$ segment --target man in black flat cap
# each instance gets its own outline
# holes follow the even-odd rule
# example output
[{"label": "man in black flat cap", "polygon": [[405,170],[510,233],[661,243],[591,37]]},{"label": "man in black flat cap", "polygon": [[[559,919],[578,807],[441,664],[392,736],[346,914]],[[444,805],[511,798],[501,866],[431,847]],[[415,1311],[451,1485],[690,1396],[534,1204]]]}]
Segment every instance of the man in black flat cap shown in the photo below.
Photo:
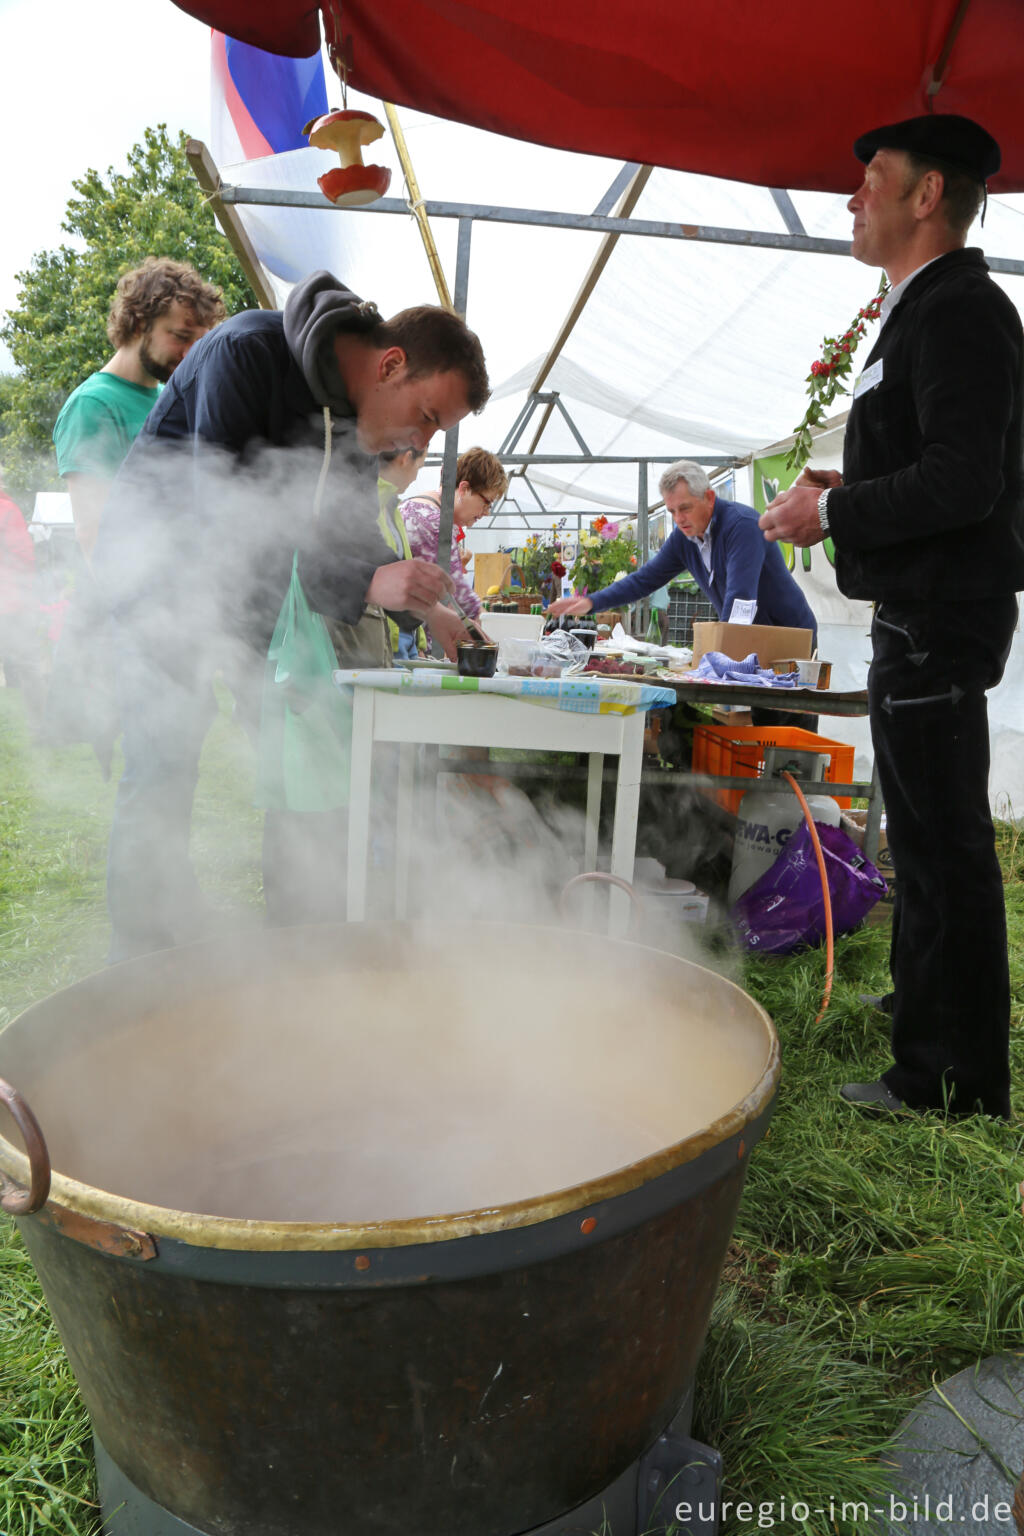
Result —
[{"label": "man in black flat cap", "polygon": [[852,255],[885,270],[891,286],[882,306],[880,334],[856,383],[845,436],[843,475],[805,471],[795,486],[775,499],[760,521],[766,537],[810,545],[830,534],[836,547],[836,581],[845,595],[875,601],[869,695],[871,727],[896,875],[896,898],[890,960],[893,1064],[878,1082],[845,1084],[841,1096],[859,1107],[883,1110],[947,1108],[953,1114],[1009,1115],[1009,990],[1004,901],[988,798],[989,744],[986,693],[1002,676],[1017,618],[1016,594],[1024,585],[1024,492],[1022,488],[1022,327],[1015,307],[990,277],[980,249],[965,249],[966,235],[1001,159],[998,145],[984,129],[965,117],[942,115],[916,118],[867,133],[853,147],[866,166],[862,185],[848,204],[854,216]]}]

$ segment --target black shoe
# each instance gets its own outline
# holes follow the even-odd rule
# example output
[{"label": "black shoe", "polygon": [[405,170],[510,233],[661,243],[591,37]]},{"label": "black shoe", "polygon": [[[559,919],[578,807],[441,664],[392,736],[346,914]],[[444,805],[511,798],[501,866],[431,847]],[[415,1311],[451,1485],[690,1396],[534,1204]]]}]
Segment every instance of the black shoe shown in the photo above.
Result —
[{"label": "black shoe", "polygon": [[866,1111],[896,1114],[906,1111],[909,1107],[881,1080],[868,1083],[847,1083],[840,1088],[840,1098],[858,1108]]},{"label": "black shoe", "polygon": [[885,1014],[891,1016],[893,1011],[893,992],[882,995],[859,994],[859,1000],[862,1004]]}]

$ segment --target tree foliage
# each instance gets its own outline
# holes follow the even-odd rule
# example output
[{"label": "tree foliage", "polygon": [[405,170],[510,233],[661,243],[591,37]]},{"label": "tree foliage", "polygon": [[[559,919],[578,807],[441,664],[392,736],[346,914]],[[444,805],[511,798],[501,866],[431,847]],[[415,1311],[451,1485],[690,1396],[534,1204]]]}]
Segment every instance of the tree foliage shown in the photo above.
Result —
[{"label": "tree foliage", "polygon": [[75,242],[35,256],[28,270],[17,274],[22,289],[0,332],[21,372],[0,377],[0,452],[9,486],[22,494],[59,484],[50,438],[55,417],[68,394],[112,355],[105,326],[118,278],[151,254],[191,263],[205,279],[221,287],[229,315],[258,303],[230,246],[221,233],[185,158],[185,134],[172,144],[164,125],[145,130],[144,141],[130,149],[126,172],[109,167],[105,178],[93,169],[75,182],[61,227]]}]

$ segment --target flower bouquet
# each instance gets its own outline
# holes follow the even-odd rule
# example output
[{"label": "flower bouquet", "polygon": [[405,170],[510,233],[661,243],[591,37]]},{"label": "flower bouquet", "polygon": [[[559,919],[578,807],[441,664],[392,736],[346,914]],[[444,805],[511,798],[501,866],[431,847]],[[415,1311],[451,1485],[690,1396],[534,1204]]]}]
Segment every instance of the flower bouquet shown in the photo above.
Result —
[{"label": "flower bouquet", "polygon": [[589,533],[581,534],[578,555],[569,575],[575,591],[580,596],[601,590],[637,567],[637,547],[632,526],[623,530],[621,524],[601,516],[591,523]]}]

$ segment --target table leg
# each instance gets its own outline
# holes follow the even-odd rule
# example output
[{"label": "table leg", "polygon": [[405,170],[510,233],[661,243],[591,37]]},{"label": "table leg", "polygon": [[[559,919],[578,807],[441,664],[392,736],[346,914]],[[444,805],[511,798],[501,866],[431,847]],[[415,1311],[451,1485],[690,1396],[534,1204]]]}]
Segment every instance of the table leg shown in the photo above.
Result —
[{"label": "table leg", "polygon": [[588,872],[597,870],[600,814],[602,796],[604,753],[589,753],[588,758],[588,772],[584,845],[582,871]]},{"label": "table leg", "polygon": [[374,690],[367,687],[353,687],[353,699],[348,838],[347,881],[347,916],[349,921],[365,920],[366,907],[374,717]]},{"label": "table leg", "polygon": [[[632,884],[635,855],[640,785],[642,768],[645,713],[639,711],[625,719],[617,782],[610,872]],[[630,897],[622,890],[612,887],[610,892],[609,933],[616,936],[624,936],[628,929],[631,912]]]},{"label": "table leg", "polygon": [[417,746],[410,742],[401,742],[400,747],[397,800],[395,859],[395,917],[401,920],[408,918],[409,904],[409,878],[414,817],[415,773]]},{"label": "table leg", "polygon": [[[589,753],[588,758],[588,770],[586,812],[582,872],[592,872],[598,869],[599,830],[603,783],[604,753]],[[581,901],[581,907],[584,924],[588,927],[592,924],[597,893],[595,884],[591,883],[584,888]]]}]

